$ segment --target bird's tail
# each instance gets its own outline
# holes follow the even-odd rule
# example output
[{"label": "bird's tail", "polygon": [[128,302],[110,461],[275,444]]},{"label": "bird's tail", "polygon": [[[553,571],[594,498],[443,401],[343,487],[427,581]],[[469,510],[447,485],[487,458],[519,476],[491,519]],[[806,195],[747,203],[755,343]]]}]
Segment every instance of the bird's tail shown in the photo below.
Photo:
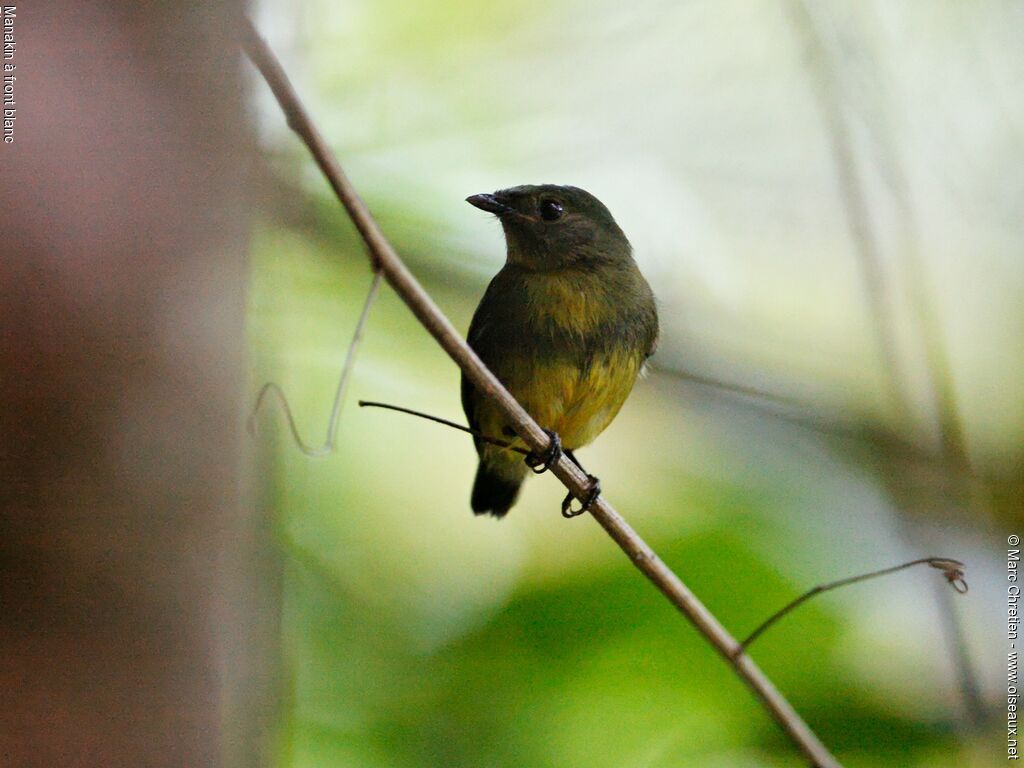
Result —
[{"label": "bird's tail", "polygon": [[503,466],[495,467],[481,461],[475,479],[471,496],[471,506],[474,514],[490,514],[498,518],[503,517],[514,503],[524,479],[525,472],[518,467],[514,473],[502,472]]}]

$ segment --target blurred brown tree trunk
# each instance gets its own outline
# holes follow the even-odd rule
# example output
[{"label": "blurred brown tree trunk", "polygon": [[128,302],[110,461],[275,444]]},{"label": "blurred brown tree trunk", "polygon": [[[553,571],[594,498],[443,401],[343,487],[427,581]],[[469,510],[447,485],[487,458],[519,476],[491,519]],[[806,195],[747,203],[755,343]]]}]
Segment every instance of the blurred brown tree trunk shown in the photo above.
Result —
[{"label": "blurred brown tree trunk", "polygon": [[18,113],[13,144],[0,144],[0,679],[0,765],[10,766],[203,766],[254,762],[258,710],[242,716],[243,731],[231,727],[253,660],[254,523],[242,499],[241,413],[246,220],[244,194],[251,156],[242,121],[241,66],[233,28],[242,9],[238,3],[191,4],[54,2],[18,5],[15,27]]}]

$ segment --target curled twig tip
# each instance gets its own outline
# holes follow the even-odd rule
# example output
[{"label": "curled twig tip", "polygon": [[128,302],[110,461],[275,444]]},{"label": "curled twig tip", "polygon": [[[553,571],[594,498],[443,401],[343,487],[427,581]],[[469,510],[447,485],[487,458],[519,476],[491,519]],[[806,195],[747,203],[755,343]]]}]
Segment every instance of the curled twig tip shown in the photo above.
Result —
[{"label": "curled twig tip", "polygon": [[957,560],[946,558],[929,558],[927,561],[930,566],[942,571],[944,576],[949,584],[960,594],[966,594],[969,588],[965,578],[965,564]]},{"label": "curled twig tip", "polygon": [[268,394],[273,394],[278,401],[285,418],[295,446],[303,454],[310,457],[321,457],[334,452],[337,444],[340,412],[345,392],[353,370],[357,354],[371,308],[377,295],[382,277],[381,271],[375,271],[347,351],[336,389],[324,443],[320,447],[308,445],[301,436],[293,413],[283,389],[274,382],[267,382],[261,389],[247,421],[247,429],[251,437],[255,437],[257,432],[257,416],[264,400]]},{"label": "curled twig tip", "polygon": [[751,643],[777,622],[808,600],[819,594],[870,579],[894,573],[918,565],[926,564],[941,571],[948,582],[958,593],[965,594],[969,589],[964,577],[965,564],[953,558],[935,557],[917,559],[886,568],[865,573],[820,585],[814,587],[790,602],[774,613],[760,625],[738,645],[733,654],[735,658],[744,653]]}]

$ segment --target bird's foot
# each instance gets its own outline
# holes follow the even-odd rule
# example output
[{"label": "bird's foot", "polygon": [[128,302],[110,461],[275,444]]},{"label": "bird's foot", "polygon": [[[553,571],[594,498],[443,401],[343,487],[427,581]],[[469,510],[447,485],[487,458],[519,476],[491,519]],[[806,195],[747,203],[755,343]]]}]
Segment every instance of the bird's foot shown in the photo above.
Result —
[{"label": "bird's foot", "polygon": [[524,460],[528,467],[536,474],[541,474],[547,471],[561,458],[563,451],[560,436],[555,432],[550,430],[544,429],[549,438],[549,443],[548,447],[543,454],[528,454]]},{"label": "bird's foot", "polygon": [[572,505],[575,498],[571,492],[564,498],[561,508],[563,517],[570,518],[577,516],[589,510],[600,495],[601,491],[601,485],[598,478],[588,473],[587,476],[590,482],[590,486],[586,492],[584,498],[580,500],[580,506],[575,509]]}]

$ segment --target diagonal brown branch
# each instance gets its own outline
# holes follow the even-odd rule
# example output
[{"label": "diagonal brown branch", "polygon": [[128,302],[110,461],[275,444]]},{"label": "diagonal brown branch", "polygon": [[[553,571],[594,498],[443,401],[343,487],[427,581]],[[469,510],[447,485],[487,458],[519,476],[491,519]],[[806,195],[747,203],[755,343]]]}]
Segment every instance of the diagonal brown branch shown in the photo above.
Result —
[{"label": "diagonal brown branch", "polygon": [[[301,137],[353,221],[370,251],[370,257],[402,300],[472,382],[476,389],[492,399],[529,449],[539,455],[548,448],[548,436],[479,359],[396,254],[313,123],[272,51],[246,18],[241,31],[244,50],[269,84],[286,116],[289,126]],[[590,507],[590,513],[640,570],[684,615],[731,666],[797,746],[817,768],[838,768],[839,763],[750,657],[742,653],[739,643],[601,495]],[[591,484],[586,474],[567,457],[563,455],[551,470],[578,499],[585,499]]]}]

